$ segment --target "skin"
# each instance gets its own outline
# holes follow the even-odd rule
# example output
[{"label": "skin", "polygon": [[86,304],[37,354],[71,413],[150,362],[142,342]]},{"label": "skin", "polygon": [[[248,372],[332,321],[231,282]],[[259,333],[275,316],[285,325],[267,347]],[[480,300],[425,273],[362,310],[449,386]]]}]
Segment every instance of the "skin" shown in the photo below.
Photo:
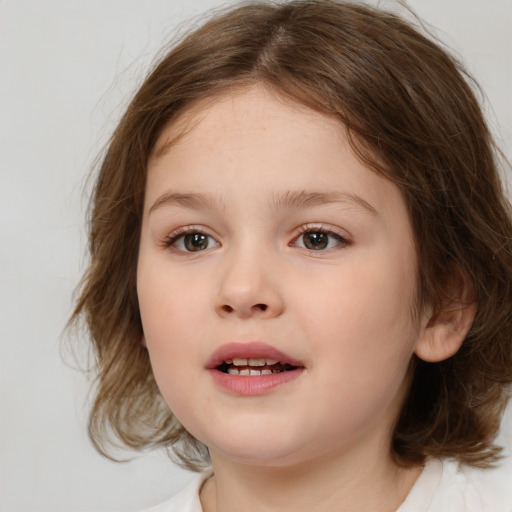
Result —
[{"label": "skin", "polygon": [[[454,352],[463,329],[449,329],[450,321],[444,318],[440,329],[427,314],[413,320],[417,264],[412,232],[404,201],[397,187],[365,167],[352,152],[339,121],[285,100],[260,87],[251,87],[193,107],[164,131],[149,162],[138,266],[138,294],[145,340],[158,386],[170,408],[188,431],[209,447],[215,474],[202,488],[201,499],[204,511],[235,512],[243,502],[245,511],[396,510],[416,480],[421,468],[397,468],[390,454],[391,432],[409,385],[408,366],[414,353],[434,361]],[[226,343],[259,341],[270,345],[303,362],[305,369],[299,377],[260,396],[238,396],[216,386],[205,366],[214,351]],[[187,251],[182,228],[208,236],[203,250]],[[328,247],[314,251],[305,245],[304,229],[310,233],[327,232]],[[304,192],[327,194],[325,200],[308,204],[275,199],[305,196]],[[186,200],[176,200],[176,194],[205,194],[210,198],[207,204]],[[182,134],[178,142],[166,147],[166,142]]]}]

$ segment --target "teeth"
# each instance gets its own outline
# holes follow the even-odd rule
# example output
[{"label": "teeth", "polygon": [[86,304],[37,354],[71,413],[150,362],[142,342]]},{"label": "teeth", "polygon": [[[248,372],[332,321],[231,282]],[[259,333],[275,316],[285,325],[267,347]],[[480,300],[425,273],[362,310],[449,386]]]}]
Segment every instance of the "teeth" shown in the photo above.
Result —
[{"label": "teeth", "polygon": [[251,376],[270,375],[279,371],[274,372],[268,368],[260,369],[255,369],[246,367],[242,369],[232,366],[227,369],[227,373],[230,375],[241,376]]},{"label": "teeth", "polygon": [[230,375],[239,376],[252,376],[269,375],[285,371],[289,365],[287,363],[272,359],[262,358],[233,358],[224,360],[224,367],[223,371]]},{"label": "teeth", "polygon": [[266,366],[271,366],[276,364],[280,361],[277,360],[261,358],[248,358],[250,359],[242,358],[235,358],[231,359],[228,359],[224,361],[227,364],[231,364],[235,366],[253,366],[258,367],[268,365]]},{"label": "teeth", "polygon": [[239,370],[238,368],[232,367],[227,369],[227,373],[231,375],[242,376],[252,376],[269,375],[273,373],[271,370],[267,369],[260,370],[258,369],[252,369],[246,368]]}]

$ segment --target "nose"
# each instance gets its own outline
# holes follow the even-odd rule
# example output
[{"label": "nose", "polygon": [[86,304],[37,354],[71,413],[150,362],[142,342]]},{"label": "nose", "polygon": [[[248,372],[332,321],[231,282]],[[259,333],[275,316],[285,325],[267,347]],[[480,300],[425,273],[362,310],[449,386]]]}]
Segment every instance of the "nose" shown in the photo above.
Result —
[{"label": "nose", "polygon": [[284,302],[280,287],[279,274],[268,258],[240,251],[224,261],[224,268],[220,269],[218,291],[214,305],[216,313],[221,317],[242,318],[256,318],[267,319],[274,318],[282,314],[284,310]]}]

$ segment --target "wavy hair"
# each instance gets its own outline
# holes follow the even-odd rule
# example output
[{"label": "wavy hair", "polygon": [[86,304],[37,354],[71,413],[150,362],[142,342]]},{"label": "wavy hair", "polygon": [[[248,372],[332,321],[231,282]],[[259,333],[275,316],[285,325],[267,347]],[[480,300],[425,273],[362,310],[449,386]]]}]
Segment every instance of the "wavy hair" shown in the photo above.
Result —
[{"label": "wavy hair", "polygon": [[400,465],[420,463],[428,456],[453,457],[467,464],[486,466],[496,461],[499,450],[493,443],[512,378],[512,231],[510,207],[504,195],[497,170],[498,154],[477,99],[475,84],[460,64],[436,41],[396,15],[360,4],[323,0],[298,0],[280,4],[255,1],[218,13],[172,48],[148,75],[118,125],[101,162],[91,202],[89,225],[90,264],[83,278],[71,324],[84,321],[92,342],[96,375],[95,398],[90,416],[89,433],[98,450],[107,456],[110,444],[142,449],[164,445],[181,465],[197,470],[209,463],[207,449],[183,428],[165,404],[155,384],[147,351],[141,344],[142,330],[136,291],[137,256],[148,159],[162,130],[195,102],[247,85],[261,84],[294,101],[337,118],[348,132],[353,149],[364,163],[396,184],[404,197],[412,223],[418,260],[418,308],[428,304],[439,310],[444,307],[446,285],[457,272],[469,279],[478,307],[476,318],[458,354],[443,362],[429,363],[414,359],[411,387],[393,432],[393,452]]}]

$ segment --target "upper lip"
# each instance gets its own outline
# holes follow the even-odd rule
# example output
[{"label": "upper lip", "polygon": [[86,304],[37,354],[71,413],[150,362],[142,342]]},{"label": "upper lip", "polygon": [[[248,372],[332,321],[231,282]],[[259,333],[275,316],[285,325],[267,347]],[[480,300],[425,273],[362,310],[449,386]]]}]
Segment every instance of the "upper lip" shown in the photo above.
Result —
[{"label": "upper lip", "polygon": [[297,367],[301,367],[305,366],[302,362],[293,358],[279,350],[265,343],[254,341],[252,342],[239,343],[239,342],[230,343],[220,346],[211,356],[206,365],[206,369],[213,369],[221,365],[227,360],[231,360],[235,358],[256,359],[262,358],[276,360],[282,363]]}]

